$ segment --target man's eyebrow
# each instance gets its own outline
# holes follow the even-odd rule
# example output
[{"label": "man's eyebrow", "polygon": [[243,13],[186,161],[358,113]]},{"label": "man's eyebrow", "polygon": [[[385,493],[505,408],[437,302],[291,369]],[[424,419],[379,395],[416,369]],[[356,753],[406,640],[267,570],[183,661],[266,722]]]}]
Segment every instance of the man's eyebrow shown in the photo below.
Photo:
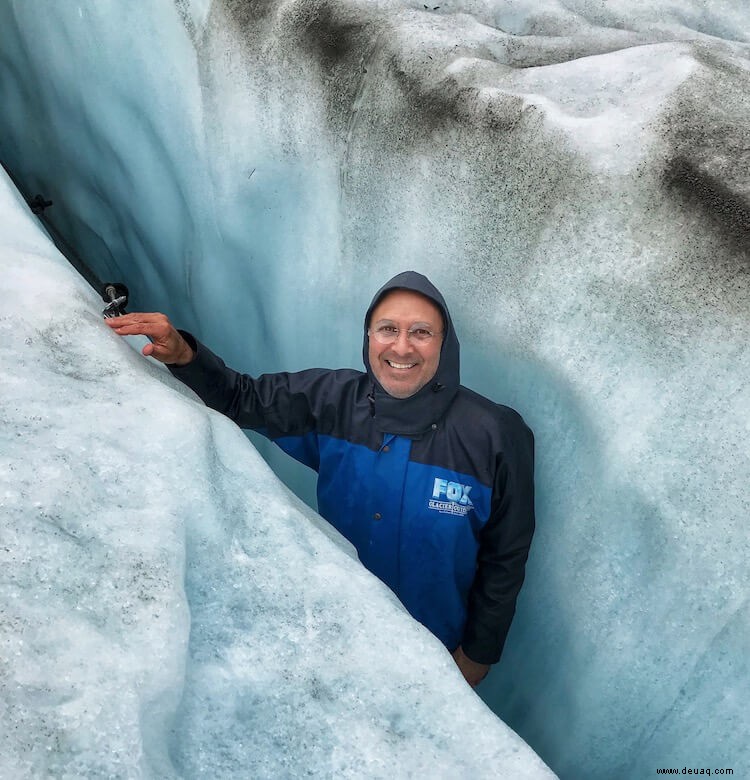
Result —
[{"label": "man's eyebrow", "polygon": [[[424,321],[415,321],[409,325],[409,328],[424,328],[429,330],[433,330],[436,326],[430,322]],[[395,321],[391,319],[380,319],[372,323],[372,327],[383,325],[396,325]]]},{"label": "man's eyebrow", "polygon": [[410,326],[413,328],[423,328],[431,330],[437,327],[433,323],[425,321],[417,321]]},{"label": "man's eyebrow", "polygon": [[[430,322],[426,322],[423,320],[417,320],[416,322],[412,322],[407,326],[406,330],[413,330],[417,328],[433,331],[437,330],[440,326]],[[395,320],[384,320],[376,320],[369,326],[372,328],[381,328],[385,325],[391,325],[395,328],[399,327]]]}]

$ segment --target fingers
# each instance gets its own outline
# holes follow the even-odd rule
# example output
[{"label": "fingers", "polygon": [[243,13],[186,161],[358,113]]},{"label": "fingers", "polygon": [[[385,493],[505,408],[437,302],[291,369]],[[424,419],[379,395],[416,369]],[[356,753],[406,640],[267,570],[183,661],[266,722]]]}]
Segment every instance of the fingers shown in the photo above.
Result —
[{"label": "fingers", "polygon": [[145,335],[155,339],[164,340],[173,334],[178,335],[166,316],[160,313],[133,313],[118,317],[108,318],[103,321],[119,335]]},{"label": "fingers", "polygon": [[113,324],[117,326],[143,322],[169,322],[168,318],[164,314],[157,312],[150,313],[144,312],[135,312],[106,319],[107,324],[111,325]]}]

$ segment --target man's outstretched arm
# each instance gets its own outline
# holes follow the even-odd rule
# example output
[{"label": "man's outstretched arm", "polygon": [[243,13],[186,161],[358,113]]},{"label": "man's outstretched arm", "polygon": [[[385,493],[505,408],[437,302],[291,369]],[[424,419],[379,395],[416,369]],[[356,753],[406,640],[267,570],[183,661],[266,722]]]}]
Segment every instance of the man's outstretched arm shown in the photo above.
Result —
[{"label": "man's outstretched arm", "polygon": [[227,367],[222,359],[188,333],[174,328],[164,314],[134,313],[104,321],[119,335],[145,335],[153,340],[142,349],[143,355],[150,355],[166,364],[173,375],[188,386],[211,408],[227,416],[243,428],[256,430],[274,441],[293,457],[314,469],[318,467],[317,439],[314,435],[320,416],[331,416],[332,398],[341,400],[335,386],[341,384],[351,385],[350,394],[357,390],[348,380],[359,372],[310,369],[294,373],[281,372],[263,375],[255,378]]}]

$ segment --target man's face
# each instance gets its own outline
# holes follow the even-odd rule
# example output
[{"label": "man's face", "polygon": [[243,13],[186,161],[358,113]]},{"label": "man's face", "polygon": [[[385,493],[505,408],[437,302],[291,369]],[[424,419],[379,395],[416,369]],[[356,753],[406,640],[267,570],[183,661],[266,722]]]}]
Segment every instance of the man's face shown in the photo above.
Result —
[{"label": "man's face", "polygon": [[[380,384],[391,396],[402,399],[410,397],[423,387],[435,376],[439,363],[442,340],[443,320],[439,308],[424,296],[407,290],[394,290],[386,295],[373,310],[369,325],[369,359],[372,372]],[[398,329],[398,336],[392,344],[382,344],[374,337],[377,329],[391,331]],[[407,332],[417,330],[433,332],[434,337],[424,342],[409,337]]]}]

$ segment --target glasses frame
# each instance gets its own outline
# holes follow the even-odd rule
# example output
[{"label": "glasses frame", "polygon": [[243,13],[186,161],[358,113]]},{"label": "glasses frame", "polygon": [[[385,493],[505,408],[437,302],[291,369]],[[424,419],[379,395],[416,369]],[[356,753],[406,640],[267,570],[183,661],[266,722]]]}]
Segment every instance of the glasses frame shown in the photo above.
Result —
[{"label": "glasses frame", "polygon": [[[400,328],[388,320],[379,322],[368,328],[368,337],[373,337],[380,345],[389,345],[397,342],[402,332],[406,333],[407,340],[410,344],[423,345],[431,343],[434,338],[443,335],[443,331],[434,331],[424,323],[415,323],[407,329]],[[416,336],[416,331],[425,331],[427,335],[421,338]],[[393,328],[393,332],[385,332],[383,328]]]}]

